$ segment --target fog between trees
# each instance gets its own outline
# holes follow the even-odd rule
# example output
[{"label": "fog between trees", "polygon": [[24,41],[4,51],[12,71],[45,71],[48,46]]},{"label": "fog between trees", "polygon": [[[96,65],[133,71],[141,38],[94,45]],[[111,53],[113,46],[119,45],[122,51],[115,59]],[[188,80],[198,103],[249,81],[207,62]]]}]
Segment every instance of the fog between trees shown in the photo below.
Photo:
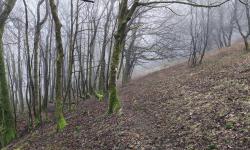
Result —
[{"label": "fog between trees", "polygon": [[125,85],[129,82],[137,68],[149,67],[156,62],[188,59],[189,67],[194,67],[202,63],[207,51],[214,49],[231,46],[232,42],[242,38],[245,43],[246,51],[249,51],[248,38],[250,34],[250,14],[249,10],[250,0],[209,0],[175,1],[161,0],[157,1],[135,0],[96,0],[92,1],[84,0],[31,0],[0,0],[0,33],[1,37],[0,48],[0,131],[1,148],[17,136],[16,129],[18,125],[17,118],[25,118],[28,132],[46,121],[49,113],[55,113],[58,131],[63,129],[67,124],[62,112],[70,111],[81,101],[94,96],[101,101],[109,102],[108,114],[119,113],[122,106],[117,90],[117,81]]}]

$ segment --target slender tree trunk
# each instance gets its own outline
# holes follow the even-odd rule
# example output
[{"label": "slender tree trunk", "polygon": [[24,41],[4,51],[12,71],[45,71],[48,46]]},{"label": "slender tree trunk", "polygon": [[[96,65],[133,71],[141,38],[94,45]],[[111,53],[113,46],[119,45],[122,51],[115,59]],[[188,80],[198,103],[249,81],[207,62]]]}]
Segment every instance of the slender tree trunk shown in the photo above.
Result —
[{"label": "slender tree trunk", "polygon": [[71,94],[72,80],[72,74],[74,63],[74,55],[76,39],[78,34],[78,30],[79,24],[78,22],[79,18],[79,0],[77,1],[75,23],[75,33],[74,30],[74,13],[73,0],[71,0],[71,28],[69,44],[69,53],[68,70],[68,74],[67,85],[66,92],[65,96],[64,101],[68,98],[69,104],[69,111],[71,108]]},{"label": "slender tree trunk", "polygon": [[245,37],[243,38],[245,46],[245,49],[248,53],[250,51],[249,46],[248,39]]},{"label": "slender tree trunk", "polygon": [[125,63],[125,67],[123,71],[122,82],[123,85],[129,82],[130,78],[130,75],[132,67],[133,66],[131,62],[132,62],[132,54],[134,53],[132,53],[134,46],[134,44],[136,39],[137,33],[136,35],[137,31],[135,28],[132,33],[132,37],[131,42],[126,52],[125,53],[125,59],[126,59]]},{"label": "slender tree trunk", "polygon": [[199,64],[202,64],[203,59],[205,55],[208,45],[209,36],[209,32],[210,26],[209,27],[210,23],[210,9],[208,9],[207,14],[206,18],[207,16],[206,28],[203,29],[206,31],[206,32],[204,36],[204,41],[205,39],[204,44],[204,46],[202,50],[199,62]]},{"label": "slender tree trunk", "polygon": [[[246,19],[248,23],[248,30],[246,34],[244,32],[242,27],[239,22],[239,18],[236,17],[236,23],[238,27],[238,29],[244,41],[245,46],[245,50],[248,52],[250,51],[249,47],[248,38],[250,35],[250,13],[249,8],[250,10],[249,6],[248,1],[245,5],[244,3],[245,7]],[[236,15],[237,17],[238,5],[238,1],[235,1],[235,7],[234,5],[235,9]]]},{"label": "slender tree trunk", "polygon": [[121,54],[120,59],[120,61],[117,74],[117,80],[121,79],[120,78],[121,73],[124,68],[124,64],[125,52],[125,39],[122,44]]},{"label": "slender tree trunk", "polygon": [[100,22],[96,23],[95,20],[93,20],[93,26],[92,30],[93,30],[92,36],[89,44],[88,54],[89,56],[89,69],[88,73],[89,87],[89,93],[90,95],[94,94],[94,91],[93,78],[94,80],[93,76],[94,78],[93,73],[94,68],[93,66],[94,56],[95,46],[96,42],[97,30],[99,23]]},{"label": "slender tree trunk", "polygon": [[21,53],[21,31],[20,22],[18,22],[18,86],[19,96],[20,104],[21,112],[25,111],[24,110],[24,104],[23,91],[22,84],[23,86],[22,82],[23,84],[22,72],[22,68]]},{"label": "slender tree trunk", "polygon": [[[45,16],[41,21],[40,18],[40,8],[42,4],[43,4],[45,0],[41,0],[38,2],[37,9],[37,21],[35,29],[34,44],[34,92],[33,103],[34,103],[33,107],[35,119],[38,124],[40,124],[41,118],[41,113],[39,110],[41,107],[40,101],[39,79],[39,69],[40,67],[39,62],[39,58],[38,53],[39,55],[38,47],[39,49],[40,35],[42,26],[45,22],[47,19],[48,15],[47,6],[46,7],[46,12]],[[47,4],[47,0],[46,1],[46,6]]]},{"label": "slender tree trunk", "polygon": [[109,9],[106,20],[104,27],[104,37],[102,45],[101,55],[100,62],[100,69],[99,86],[99,90],[102,94],[106,93],[105,84],[106,79],[105,77],[106,63],[105,59],[107,44],[108,32],[110,24],[111,14],[113,10],[114,4],[115,3],[114,0],[111,0],[110,8]]},{"label": "slender tree trunk", "polygon": [[[107,78],[106,83],[106,89],[109,89],[109,80],[107,80],[111,77],[109,76],[110,74],[110,69],[112,56],[112,52],[113,48],[114,38],[111,38],[111,40],[108,55],[109,53],[108,58],[107,67],[106,76],[106,80]],[[115,31],[116,28],[114,26],[112,33],[112,35],[110,36],[114,37]],[[116,27],[117,22],[116,20],[115,25]]]},{"label": "slender tree trunk", "polygon": [[[7,63],[7,67],[9,71],[8,72],[10,77],[11,89],[12,89],[10,93],[11,96],[14,116],[15,125],[15,129],[16,131],[17,115],[18,114],[16,114],[18,106],[17,107],[18,101],[18,81],[16,75],[16,66],[15,59],[13,53],[10,54],[12,55],[8,58],[11,58],[11,64],[10,62],[8,66],[8,61],[6,61]],[[10,67],[11,65],[12,71],[12,76],[14,77],[11,77]]]},{"label": "slender tree trunk", "polygon": [[55,4],[54,0],[50,0],[50,6],[53,19],[55,24],[56,42],[57,52],[56,69],[57,69],[56,74],[56,110],[55,115],[57,119],[57,131],[59,131],[63,129],[67,124],[65,119],[64,119],[62,103],[63,99],[62,90],[62,74],[63,60],[64,58],[62,41],[61,34],[61,28],[62,26],[57,12],[57,8]]},{"label": "slender tree trunk", "polygon": [[51,52],[50,41],[50,36],[52,36],[52,34],[50,34],[52,31],[52,26],[51,29],[48,30],[48,34],[46,38],[46,46],[45,51],[43,55],[44,63],[44,92],[43,107],[43,111],[44,109],[47,113],[48,100],[49,92],[49,87],[50,81],[49,83],[50,78],[49,71],[49,59],[48,61],[50,50]]},{"label": "slender tree trunk", "polygon": [[[27,54],[27,78],[29,85],[29,92],[31,104],[30,106],[32,107],[33,112],[35,112],[34,108],[35,108],[33,101],[34,103],[34,85],[32,77],[31,68],[31,60],[30,55],[29,38],[28,31],[29,27],[28,10],[26,0],[23,0],[23,2],[25,9],[25,42]],[[30,121],[31,124],[28,126],[32,126],[33,121],[32,114],[30,117],[31,120]]]}]

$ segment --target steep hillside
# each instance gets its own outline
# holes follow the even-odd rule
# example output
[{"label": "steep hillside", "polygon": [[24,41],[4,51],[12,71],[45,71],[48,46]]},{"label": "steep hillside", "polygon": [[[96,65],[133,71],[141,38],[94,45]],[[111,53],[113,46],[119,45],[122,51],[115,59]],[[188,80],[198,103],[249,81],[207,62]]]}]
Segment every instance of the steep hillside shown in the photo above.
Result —
[{"label": "steep hillside", "polygon": [[216,53],[210,54],[205,60],[204,64],[195,68],[188,68],[186,63],[179,64],[167,69],[162,70],[133,81],[125,87],[120,88],[120,93],[123,104],[123,113],[119,116],[109,116],[105,115],[107,103],[92,99],[81,103],[73,113],[67,115],[68,125],[64,132],[56,133],[55,128],[53,124],[48,125],[30,134],[23,137],[9,145],[7,149],[19,148],[20,149],[56,149],[60,150],[65,149],[163,149],[224,149],[250,149],[250,53],[246,53],[240,50],[240,45],[236,45],[231,48],[220,50]]}]

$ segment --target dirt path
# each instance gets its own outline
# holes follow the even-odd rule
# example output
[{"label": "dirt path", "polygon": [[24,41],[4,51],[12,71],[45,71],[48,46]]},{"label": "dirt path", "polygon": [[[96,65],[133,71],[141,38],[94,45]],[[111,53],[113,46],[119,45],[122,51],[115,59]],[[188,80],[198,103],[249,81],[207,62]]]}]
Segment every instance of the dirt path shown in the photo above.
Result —
[{"label": "dirt path", "polygon": [[225,52],[221,52],[215,56],[207,59],[204,64],[196,68],[187,68],[185,63],[177,65],[167,69],[153,73],[139,79],[133,81],[126,86],[120,89],[120,93],[123,105],[123,114],[119,116],[109,116],[105,115],[107,105],[94,100],[83,101],[76,111],[68,115],[67,119],[69,124],[64,132],[56,133],[53,124],[51,124],[14,142],[8,149],[18,148],[23,149],[59,149],[57,150],[69,149],[172,149],[180,150],[187,149],[230,149],[235,150],[239,149],[244,150],[250,149],[250,54],[245,54],[238,51],[234,52],[229,49]]}]

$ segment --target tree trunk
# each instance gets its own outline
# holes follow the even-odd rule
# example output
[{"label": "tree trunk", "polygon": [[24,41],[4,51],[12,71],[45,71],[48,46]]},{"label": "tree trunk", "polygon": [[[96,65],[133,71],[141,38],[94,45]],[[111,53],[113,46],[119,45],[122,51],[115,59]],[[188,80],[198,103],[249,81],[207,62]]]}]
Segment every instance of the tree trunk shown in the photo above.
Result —
[{"label": "tree trunk", "polygon": [[19,95],[20,103],[21,111],[23,114],[24,108],[24,104],[23,91],[22,84],[23,86],[22,82],[23,84],[22,69],[21,53],[21,33],[20,22],[18,22],[18,87]]},{"label": "tree trunk", "polygon": [[[32,127],[33,121],[32,111],[32,107],[33,103],[31,102],[33,98],[33,90],[34,88],[31,70],[31,65],[30,50],[29,43],[28,30],[29,28],[28,9],[27,5],[26,0],[23,0],[23,2],[25,10],[25,43],[27,55],[26,61],[27,63],[27,83],[26,98],[26,102],[28,106],[29,114],[29,127]],[[28,101],[28,97],[29,95],[29,99]]]},{"label": "tree trunk", "polygon": [[123,71],[122,82],[123,85],[129,82],[130,78],[131,71],[133,67],[133,64],[130,62],[133,62],[133,50],[135,42],[137,35],[137,29],[134,29],[132,32],[132,38],[129,46],[126,52],[125,53],[125,67]]},{"label": "tree trunk", "polygon": [[101,55],[100,62],[100,68],[101,66],[100,70],[99,85],[99,91],[103,94],[104,94],[106,90],[105,87],[105,80],[106,82],[105,75],[106,66],[105,57],[107,44],[108,32],[110,20],[111,15],[114,5],[114,0],[112,0],[111,3],[110,8],[107,15],[106,21],[104,27],[104,37],[102,45]]},{"label": "tree trunk", "polygon": [[[42,4],[43,4],[45,0],[41,0],[38,2],[37,9],[37,21],[35,29],[34,44],[34,88],[33,107],[35,119],[38,124],[40,124],[41,120],[41,112],[38,110],[41,108],[41,104],[40,102],[41,100],[39,94],[40,96],[39,83],[39,70],[40,66],[38,62],[39,60],[38,54],[39,54],[38,48],[39,48],[40,35],[42,26],[45,22],[47,19],[48,15],[47,6],[46,7],[46,13],[44,18],[40,21],[40,8]],[[47,4],[47,0],[46,1],[46,6]]]},{"label": "tree trunk", "polygon": [[[48,61],[49,55],[50,50],[51,52],[50,41],[50,36],[53,34],[49,34],[53,32],[52,31],[50,28],[48,31],[48,34],[46,38],[46,47],[44,53],[43,51],[44,67],[44,92],[43,107],[43,111],[44,109],[47,113],[48,100],[49,92],[49,87],[50,81],[49,83],[50,78],[49,71],[49,59]],[[49,27],[52,28],[52,27],[53,26]]]},{"label": "tree trunk", "polygon": [[75,25],[75,33],[74,30],[74,12],[73,1],[71,0],[71,27],[69,48],[69,52],[68,71],[68,75],[67,84],[66,93],[64,99],[65,102],[68,97],[69,105],[69,110],[71,110],[71,94],[72,80],[72,74],[74,63],[74,55],[76,39],[78,34],[78,30],[79,24],[78,22],[79,18],[79,0],[77,2],[76,10]]},{"label": "tree trunk", "polygon": [[248,40],[245,36],[243,39],[244,39],[245,49],[248,53],[250,51],[249,46]]},{"label": "tree trunk", "polygon": [[16,137],[15,124],[13,116],[10,105],[10,101],[8,85],[6,76],[5,67],[4,58],[3,41],[2,41],[4,30],[5,23],[16,2],[16,0],[8,0],[4,2],[6,3],[6,4],[5,8],[0,15],[0,105],[0,126],[0,141],[1,143],[0,148],[4,146],[14,139]]},{"label": "tree trunk", "polygon": [[121,108],[121,104],[119,98],[118,98],[116,81],[118,68],[119,62],[119,58],[123,47],[124,41],[126,38],[126,34],[127,24],[129,20],[130,20],[136,9],[139,3],[139,0],[135,0],[133,4],[129,10],[128,7],[128,0],[123,0],[120,4],[119,8],[118,23],[118,27],[115,35],[115,41],[113,51],[111,66],[109,82],[109,107],[108,112],[109,114],[116,113],[120,112]]},{"label": "tree trunk", "polygon": [[57,131],[63,130],[67,124],[65,119],[64,119],[62,103],[63,99],[62,90],[62,74],[63,60],[64,58],[62,41],[61,34],[61,28],[62,26],[57,12],[57,8],[55,4],[54,0],[50,0],[50,6],[53,19],[55,24],[56,42],[57,51],[56,68],[57,69],[56,72],[56,110],[55,114],[57,121]]}]

